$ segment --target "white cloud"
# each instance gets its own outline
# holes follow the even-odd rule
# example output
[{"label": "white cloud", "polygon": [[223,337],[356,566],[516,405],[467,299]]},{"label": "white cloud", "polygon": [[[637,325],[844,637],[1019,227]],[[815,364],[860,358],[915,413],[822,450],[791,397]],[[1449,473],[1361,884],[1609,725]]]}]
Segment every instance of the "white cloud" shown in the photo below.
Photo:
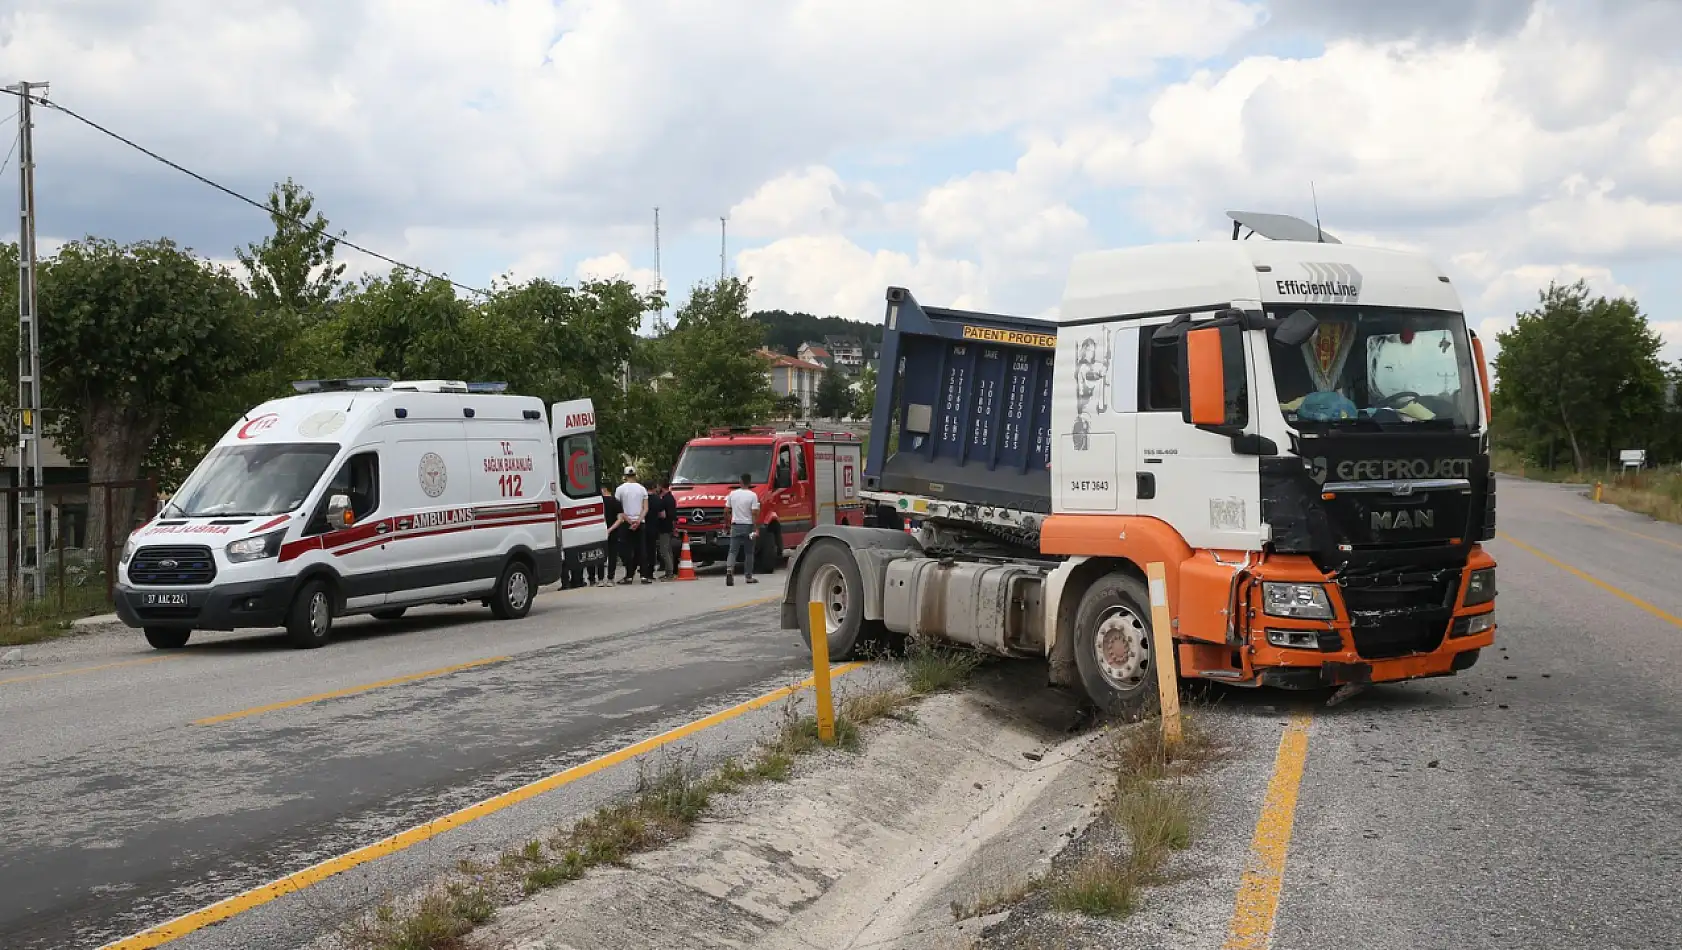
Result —
[{"label": "white cloud", "polygon": [[584,259],[576,265],[573,276],[577,280],[625,280],[641,290],[650,291],[655,288],[655,274],[652,268],[639,268],[634,266],[625,254],[617,252]]},{"label": "white cloud", "polygon": [[786,239],[761,247],[742,251],[734,257],[739,272],[752,279],[756,306],[789,309],[874,322],[880,320],[885,306],[885,289],[890,286],[908,286],[925,304],[972,309],[985,308],[989,297],[980,267],[970,261],[939,259],[921,246],[915,256],[886,250],[871,252],[838,235],[813,235]]},{"label": "white cloud", "polygon": [[786,173],[764,183],[751,195],[730,209],[728,219],[731,234],[751,238],[778,237],[791,234],[836,233],[850,229],[885,225],[888,209],[881,195],[869,184],[846,185],[834,169],[823,165],[813,165],[795,172]]}]

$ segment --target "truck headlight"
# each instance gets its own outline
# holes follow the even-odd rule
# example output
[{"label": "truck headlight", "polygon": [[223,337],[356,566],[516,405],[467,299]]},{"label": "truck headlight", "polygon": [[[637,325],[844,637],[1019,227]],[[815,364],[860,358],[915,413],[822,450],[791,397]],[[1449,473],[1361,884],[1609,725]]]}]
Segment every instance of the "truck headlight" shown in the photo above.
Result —
[{"label": "truck headlight", "polygon": [[278,555],[285,528],[262,535],[254,536],[232,542],[227,545],[225,551],[228,560],[232,563],[239,563],[275,557]]},{"label": "truck headlight", "polygon": [[1496,587],[1495,568],[1486,568],[1473,571],[1469,574],[1463,604],[1469,607],[1491,602],[1496,596]]},{"label": "truck headlight", "polygon": [[1333,612],[1323,584],[1313,583],[1263,582],[1264,612],[1270,616],[1328,620],[1333,619]]}]

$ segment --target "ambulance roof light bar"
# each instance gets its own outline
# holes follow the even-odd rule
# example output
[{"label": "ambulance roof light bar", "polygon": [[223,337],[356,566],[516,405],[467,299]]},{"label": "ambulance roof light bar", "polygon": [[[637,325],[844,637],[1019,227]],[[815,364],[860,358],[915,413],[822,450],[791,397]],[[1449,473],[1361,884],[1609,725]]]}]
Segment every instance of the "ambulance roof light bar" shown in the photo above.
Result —
[{"label": "ambulance roof light bar", "polygon": [[466,392],[481,394],[497,394],[506,393],[509,383],[501,381],[485,381],[483,382],[471,382],[466,384]]},{"label": "ambulance roof light bar", "polygon": [[294,390],[301,394],[328,392],[362,391],[373,390],[386,390],[391,388],[393,382],[390,378],[380,377],[357,377],[349,378],[298,380],[292,383]]}]

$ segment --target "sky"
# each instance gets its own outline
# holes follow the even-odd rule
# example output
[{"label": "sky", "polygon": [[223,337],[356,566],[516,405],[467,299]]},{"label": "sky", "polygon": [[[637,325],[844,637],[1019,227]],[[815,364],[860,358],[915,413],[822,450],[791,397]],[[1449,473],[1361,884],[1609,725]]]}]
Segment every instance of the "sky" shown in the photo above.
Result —
[{"label": "sky", "polygon": [[[753,280],[753,305],[880,321],[888,285],[907,286],[923,303],[1028,315],[1054,312],[1071,256],[1084,250],[1168,241],[1228,239],[1227,209],[1315,215],[1344,242],[1415,248],[1433,255],[1460,288],[1470,324],[1489,342],[1551,282],[1586,278],[1597,293],[1634,295],[1666,340],[1666,358],[1682,360],[1682,60],[1682,0],[989,0],[42,0],[0,0],[0,78],[51,81],[51,99],[235,190],[260,198],[276,180],[292,175],[352,241],[477,287],[497,277],[621,277],[654,286],[654,208],[661,208],[660,272],[675,306],[696,282],[719,275],[722,216],[727,271]],[[219,262],[268,231],[265,216],[63,116],[37,110],[37,224],[43,249],[88,233],[124,241],[168,236]],[[383,272],[385,265],[345,250],[352,271]],[[16,122],[0,114],[0,150],[15,139]],[[15,163],[0,186],[11,204]]]}]

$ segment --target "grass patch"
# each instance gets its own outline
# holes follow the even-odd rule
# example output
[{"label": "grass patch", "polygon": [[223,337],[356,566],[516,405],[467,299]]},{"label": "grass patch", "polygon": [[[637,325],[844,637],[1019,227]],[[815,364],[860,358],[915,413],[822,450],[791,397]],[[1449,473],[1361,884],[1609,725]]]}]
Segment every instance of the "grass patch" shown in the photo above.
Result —
[{"label": "grass patch", "polygon": [[1617,476],[1603,481],[1603,501],[1631,511],[1643,514],[1658,520],[1682,524],[1682,474],[1667,472],[1645,472],[1634,476]]},{"label": "grass patch", "polygon": [[921,638],[913,638],[907,642],[904,664],[906,679],[913,693],[919,695],[960,689],[967,685],[972,675],[985,659],[983,655],[974,651],[955,648]]},{"label": "grass patch", "polygon": [[1125,837],[1125,849],[1116,853],[1097,848],[1048,885],[1053,908],[1095,917],[1125,917],[1138,907],[1141,890],[1162,880],[1162,869],[1174,853],[1190,848],[1203,826],[1209,807],[1207,796],[1188,779],[1219,758],[1222,750],[1195,716],[1182,712],[1182,739],[1171,749],[1164,740],[1158,722],[1143,723],[1120,732],[1111,750],[1116,769],[1115,783],[1100,820]]},{"label": "grass patch", "polygon": [[16,646],[54,639],[72,630],[74,620],[109,612],[112,608],[103,580],[97,579],[81,586],[67,581],[61,591],[55,577],[49,577],[47,595],[38,600],[14,584],[10,604],[10,621],[0,625],[0,646]]},{"label": "grass patch", "polygon": [[[533,894],[583,877],[592,867],[623,864],[635,855],[686,837],[719,796],[762,782],[788,780],[799,756],[822,748],[815,717],[801,715],[791,695],[780,726],[745,762],[731,757],[707,773],[697,769],[690,757],[672,757],[655,767],[640,766],[637,788],[629,800],[604,807],[545,841],[531,840],[488,865],[464,860],[456,868],[459,879],[432,889],[404,909],[384,903],[368,918],[341,929],[341,943],[355,950],[466,950],[465,936],[494,915],[499,898]],[[862,744],[861,725],[880,718],[904,718],[916,694],[901,688],[874,687],[848,692],[837,700],[835,747],[855,751]]]},{"label": "grass patch", "polygon": [[974,901],[967,903],[955,901],[950,905],[954,920],[962,920],[992,915],[1020,903],[1039,890],[1045,883],[1039,878],[1035,877],[1010,885],[983,892]]}]

